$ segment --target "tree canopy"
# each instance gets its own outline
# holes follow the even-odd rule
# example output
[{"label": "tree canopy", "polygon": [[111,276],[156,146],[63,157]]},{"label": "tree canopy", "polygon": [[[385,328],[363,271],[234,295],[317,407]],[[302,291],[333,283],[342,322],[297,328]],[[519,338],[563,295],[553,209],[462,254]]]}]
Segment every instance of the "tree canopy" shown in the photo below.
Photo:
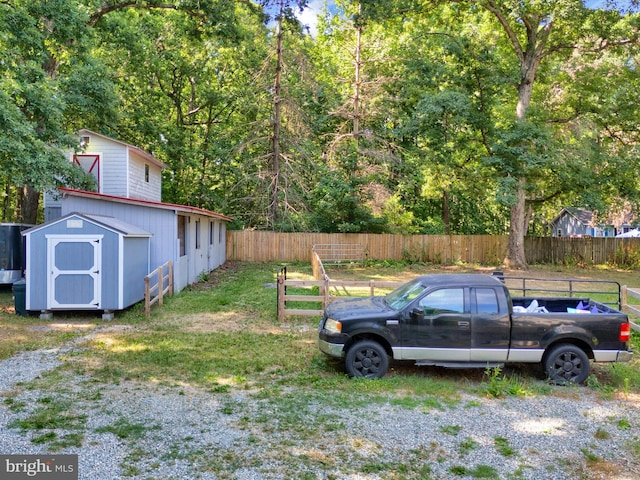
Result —
[{"label": "tree canopy", "polygon": [[2,220],[35,223],[41,219],[41,194],[60,185],[94,189],[93,181],[65,159],[64,152],[77,147],[76,131],[84,127],[141,147],[169,165],[163,180],[163,200],[211,209],[235,218],[234,227],[298,231],[481,234],[510,234],[508,264],[526,269],[523,236],[548,234],[548,223],[565,205],[593,209],[602,220],[624,207],[638,212],[640,161],[638,150],[640,132],[638,51],[640,16],[633,8],[613,4],[594,10],[578,0],[525,1],[351,0],[327,1],[312,30],[300,22],[300,13],[309,8],[308,1],[274,0],[131,1],[59,0],[37,2],[6,0],[0,3],[0,166],[2,185]]}]

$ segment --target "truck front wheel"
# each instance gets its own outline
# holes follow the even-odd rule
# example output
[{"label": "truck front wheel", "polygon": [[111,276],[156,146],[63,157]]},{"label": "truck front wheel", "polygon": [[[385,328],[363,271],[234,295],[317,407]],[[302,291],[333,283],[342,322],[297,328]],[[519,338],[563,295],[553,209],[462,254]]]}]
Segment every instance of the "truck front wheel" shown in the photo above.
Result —
[{"label": "truck front wheel", "polygon": [[544,362],[545,371],[550,381],[556,384],[561,385],[572,383],[577,384],[581,384],[587,379],[590,369],[589,359],[584,351],[580,348],[571,344],[562,344],[554,347],[546,354]]},{"label": "truck front wheel", "polygon": [[348,373],[353,377],[380,378],[387,372],[389,362],[386,350],[378,343],[374,341],[364,340],[358,342],[351,346],[347,352],[345,359],[345,366]]}]

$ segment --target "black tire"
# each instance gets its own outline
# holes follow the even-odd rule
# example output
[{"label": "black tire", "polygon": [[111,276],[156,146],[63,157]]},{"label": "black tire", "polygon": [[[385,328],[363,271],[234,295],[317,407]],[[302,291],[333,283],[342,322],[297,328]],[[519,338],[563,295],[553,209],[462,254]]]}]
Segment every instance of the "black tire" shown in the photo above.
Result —
[{"label": "black tire", "polygon": [[345,359],[345,367],[350,376],[354,377],[377,378],[381,378],[386,373],[389,363],[387,352],[378,342],[365,340],[357,342],[348,349]]},{"label": "black tire", "polygon": [[585,382],[590,372],[590,363],[587,354],[580,348],[571,344],[562,344],[554,347],[545,355],[544,366],[546,374],[549,380],[557,385],[576,384],[581,384]]}]

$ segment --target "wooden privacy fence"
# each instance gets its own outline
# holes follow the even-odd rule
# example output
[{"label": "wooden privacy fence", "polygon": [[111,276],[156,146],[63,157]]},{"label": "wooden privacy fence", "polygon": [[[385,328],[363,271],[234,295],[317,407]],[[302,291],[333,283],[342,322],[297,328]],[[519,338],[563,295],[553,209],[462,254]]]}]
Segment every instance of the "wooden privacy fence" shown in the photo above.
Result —
[{"label": "wooden privacy fence", "polygon": [[484,235],[469,236],[424,235],[360,234],[284,233],[265,231],[239,230],[227,232],[227,260],[266,262],[307,262],[314,245],[358,245],[363,249],[364,259],[391,260],[409,260],[439,263],[454,261],[462,261],[470,263],[489,263],[494,260],[497,264],[505,258],[508,237]]},{"label": "wooden privacy fence", "polygon": [[[157,302],[162,307],[164,295],[169,295],[170,297],[173,293],[173,271],[172,262],[168,261],[149,274],[144,278],[145,284],[145,316],[149,318],[151,306]],[[164,273],[166,269],[166,274]]]},{"label": "wooden privacy fence", "polygon": [[[227,260],[263,262],[307,262],[314,245],[361,245],[365,259],[380,260],[406,260],[419,262],[450,263],[456,262],[490,264],[500,264],[506,256],[508,244],[508,235],[417,235],[361,234],[285,233],[265,231],[239,230],[227,232]],[[528,262],[532,264],[562,264],[568,262],[574,263],[627,265],[640,260],[640,238],[612,238],[525,237],[525,251]]]}]

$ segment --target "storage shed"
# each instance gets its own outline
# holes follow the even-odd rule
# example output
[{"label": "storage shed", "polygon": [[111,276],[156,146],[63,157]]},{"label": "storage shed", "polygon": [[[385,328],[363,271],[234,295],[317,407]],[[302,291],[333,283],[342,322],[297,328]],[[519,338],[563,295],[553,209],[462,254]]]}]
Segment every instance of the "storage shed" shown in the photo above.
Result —
[{"label": "storage shed", "polygon": [[56,310],[92,310],[104,312],[104,318],[109,318],[114,310],[121,310],[144,299],[144,277],[149,273],[150,233],[112,217],[77,213],[72,213],[58,219],[24,231],[26,256],[26,311],[39,311],[44,315]]}]

